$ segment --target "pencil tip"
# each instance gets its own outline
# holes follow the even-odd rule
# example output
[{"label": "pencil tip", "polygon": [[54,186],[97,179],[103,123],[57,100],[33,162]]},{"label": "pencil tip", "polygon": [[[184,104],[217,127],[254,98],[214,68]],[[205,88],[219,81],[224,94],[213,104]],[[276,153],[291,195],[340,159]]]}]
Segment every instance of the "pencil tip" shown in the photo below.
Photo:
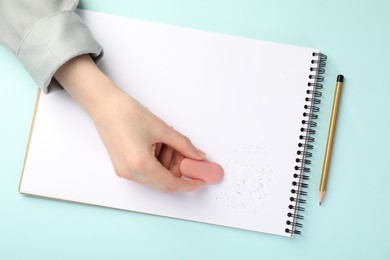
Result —
[{"label": "pencil tip", "polygon": [[321,205],[323,201],[325,193],[326,192],[321,192],[320,190],[320,192],[319,196],[320,194],[319,199],[319,205]]}]

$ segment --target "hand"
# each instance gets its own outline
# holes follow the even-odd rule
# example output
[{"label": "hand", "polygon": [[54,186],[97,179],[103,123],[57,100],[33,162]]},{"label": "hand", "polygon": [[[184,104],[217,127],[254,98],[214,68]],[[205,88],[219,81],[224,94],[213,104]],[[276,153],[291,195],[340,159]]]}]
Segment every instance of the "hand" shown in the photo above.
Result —
[{"label": "hand", "polygon": [[182,179],[179,167],[181,160],[186,157],[199,160],[203,159],[205,154],[194,146],[189,139],[181,134],[161,120],[142,105],[119,88],[102,72],[98,68],[88,55],[82,55],[71,60],[64,65],[56,72],[55,77],[74,99],[80,103],[90,116],[93,121],[109,155],[116,173],[119,176],[165,192],[184,192],[193,191],[206,186],[202,180],[190,180]]}]

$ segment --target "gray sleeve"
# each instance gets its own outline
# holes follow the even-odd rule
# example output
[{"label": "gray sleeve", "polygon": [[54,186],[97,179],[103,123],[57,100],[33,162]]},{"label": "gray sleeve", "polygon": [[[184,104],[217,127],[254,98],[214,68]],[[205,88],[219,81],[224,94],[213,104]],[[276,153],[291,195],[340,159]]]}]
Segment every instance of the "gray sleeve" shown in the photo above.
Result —
[{"label": "gray sleeve", "polygon": [[78,15],[74,11],[78,4],[79,0],[0,0],[0,43],[12,51],[22,63],[26,69],[41,88],[47,94],[49,85],[56,84],[52,77],[58,69],[65,63],[72,58],[84,54],[90,54],[92,58],[96,61],[102,56],[103,52],[102,48],[99,44],[93,37],[90,31]]}]

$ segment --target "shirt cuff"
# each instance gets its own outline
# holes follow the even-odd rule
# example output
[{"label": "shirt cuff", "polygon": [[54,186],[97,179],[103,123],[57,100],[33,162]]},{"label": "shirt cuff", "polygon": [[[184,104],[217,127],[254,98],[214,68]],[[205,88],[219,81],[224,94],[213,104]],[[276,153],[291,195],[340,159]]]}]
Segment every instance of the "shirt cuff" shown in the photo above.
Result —
[{"label": "shirt cuff", "polygon": [[99,43],[94,39],[91,32],[78,15],[73,11],[62,11],[53,14],[41,20],[29,31],[21,42],[19,46],[16,54],[32,77],[39,85],[44,93],[48,92],[49,86],[59,84],[52,78],[55,73],[64,63],[77,56],[84,54],[90,54],[96,63],[103,55],[103,50]]}]

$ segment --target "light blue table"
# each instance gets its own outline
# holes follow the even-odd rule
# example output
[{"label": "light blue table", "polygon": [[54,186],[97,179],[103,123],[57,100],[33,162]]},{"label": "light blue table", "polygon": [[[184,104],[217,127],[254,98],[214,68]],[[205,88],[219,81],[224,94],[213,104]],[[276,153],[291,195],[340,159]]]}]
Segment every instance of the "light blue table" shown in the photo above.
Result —
[{"label": "light blue table", "polygon": [[[12,54],[0,46],[0,255],[1,259],[215,259],[390,259],[390,158],[388,150],[390,146],[390,82],[389,78],[390,44],[390,1],[362,1],[276,0],[272,1],[238,0],[217,1],[213,0],[165,0],[161,1],[137,0],[82,1],[81,8],[206,30],[297,45],[320,48],[329,57],[327,68],[324,94],[319,123],[321,131],[317,138],[312,176],[302,235],[291,239],[258,233],[197,223],[103,208],[22,196],[17,191],[35,101],[36,85]],[[337,73],[342,73],[346,76],[327,195],[323,206],[318,207],[318,188],[335,81]]]}]

